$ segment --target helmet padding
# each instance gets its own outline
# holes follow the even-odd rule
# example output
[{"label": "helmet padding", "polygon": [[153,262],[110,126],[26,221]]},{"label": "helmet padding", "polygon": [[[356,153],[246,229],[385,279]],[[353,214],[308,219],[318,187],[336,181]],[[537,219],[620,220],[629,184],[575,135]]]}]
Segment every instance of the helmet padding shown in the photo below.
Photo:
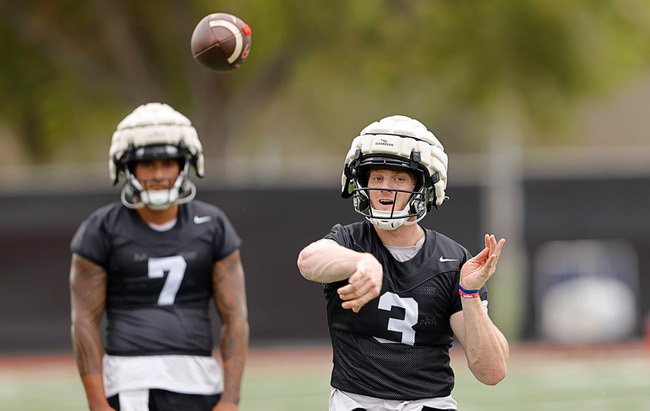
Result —
[{"label": "helmet padding", "polygon": [[121,121],[113,134],[109,154],[109,172],[111,180],[116,184],[128,161],[133,160],[139,148],[155,146],[182,146],[189,152],[192,165],[195,169],[196,174],[200,177],[204,177],[204,160],[202,146],[197,133],[188,118],[165,103],[147,103],[138,107]]}]

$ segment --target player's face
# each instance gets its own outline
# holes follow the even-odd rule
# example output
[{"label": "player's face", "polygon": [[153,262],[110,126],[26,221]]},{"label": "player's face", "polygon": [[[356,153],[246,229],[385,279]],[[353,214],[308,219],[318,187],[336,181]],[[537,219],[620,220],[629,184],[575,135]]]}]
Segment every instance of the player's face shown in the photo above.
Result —
[{"label": "player's face", "polygon": [[400,211],[405,208],[411,196],[411,193],[401,192],[396,192],[392,190],[399,190],[414,191],[416,183],[415,176],[407,171],[402,171],[387,169],[371,169],[369,174],[368,187],[374,189],[369,191],[371,205],[374,209],[382,211],[392,211],[390,210]]},{"label": "player's face", "polygon": [[180,172],[180,164],[178,159],[170,158],[165,158],[161,159],[141,160],[136,162],[134,169],[134,175],[140,182],[145,190],[162,190],[171,188]]}]

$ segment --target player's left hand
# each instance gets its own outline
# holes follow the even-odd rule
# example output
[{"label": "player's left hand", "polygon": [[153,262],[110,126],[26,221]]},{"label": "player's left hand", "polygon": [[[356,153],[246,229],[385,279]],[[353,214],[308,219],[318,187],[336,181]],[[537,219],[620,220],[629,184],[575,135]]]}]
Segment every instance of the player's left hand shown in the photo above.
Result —
[{"label": "player's left hand", "polygon": [[501,239],[497,242],[495,236],[486,234],[485,237],[485,248],[475,256],[466,262],[461,269],[460,276],[460,285],[467,290],[478,290],[485,284],[495,271],[500,253],[505,243],[505,239]]}]

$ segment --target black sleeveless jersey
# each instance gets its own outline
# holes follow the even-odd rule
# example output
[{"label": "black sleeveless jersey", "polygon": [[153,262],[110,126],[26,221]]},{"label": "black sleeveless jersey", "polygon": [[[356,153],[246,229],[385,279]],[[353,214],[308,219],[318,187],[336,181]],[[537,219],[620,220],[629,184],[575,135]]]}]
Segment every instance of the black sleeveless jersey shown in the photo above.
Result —
[{"label": "black sleeveless jersey", "polygon": [[105,351],[112,355],[156,355],[173,354],[210,356],[213,348],[212,331],[209,314],[212,297],[212,276],[213,264],[240,248],[240,238],[224,213],[217,207],[195,200],[179,206],[178,221],[172,229],[164,232],[155,231],[140,218],[137,212],[116,202],[99,209],[83,222],[71,242],[71,251],[104,268],[108,275],[106,305],[107,326]]},{"label": "black sleeveless jersey", "polygon": [[[421,250],[410,260],[402,262],[396,260],[382,243],[371,223],[365,221],[344,226],[337,223],[326,237],[349,249],[374,255],[383,266],[384,278],[380,295],[368,303],[357,313],[341,308],[342,301],[335,290],[347,284],[347,280],[324,285],[330,334],[333,351],[333,368],[330,385],[344,391],[385,399],[408,400],[449,396],[454,386],[454,375],[450,365],[449,350],[454,339],[449,317],[462,309],[458,288],[460,268],[471,256],[465,248],[447,237],[432,230],[425,230],[425,241]],[[487,288],[481,289],[481,298],[487,299]]]}]

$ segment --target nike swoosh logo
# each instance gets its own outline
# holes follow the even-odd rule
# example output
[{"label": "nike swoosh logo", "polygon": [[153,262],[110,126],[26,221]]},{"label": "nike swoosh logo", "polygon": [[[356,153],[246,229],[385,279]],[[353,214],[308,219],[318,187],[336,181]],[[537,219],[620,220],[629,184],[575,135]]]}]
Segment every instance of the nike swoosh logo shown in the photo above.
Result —
[{"label": "nike swoosh logo", "polygon": [[206,223],[212,220],[212,217],[210,216],[202,216],[200,217],[195,215],[193,219],[193,222],[196,224],[201,224]]},{"label": "nike swoosh logo", "polygon": [[439,259],[440,262],[449,262],[458,261],[460,260],[456,259],[445,258],[441,256]]}]

